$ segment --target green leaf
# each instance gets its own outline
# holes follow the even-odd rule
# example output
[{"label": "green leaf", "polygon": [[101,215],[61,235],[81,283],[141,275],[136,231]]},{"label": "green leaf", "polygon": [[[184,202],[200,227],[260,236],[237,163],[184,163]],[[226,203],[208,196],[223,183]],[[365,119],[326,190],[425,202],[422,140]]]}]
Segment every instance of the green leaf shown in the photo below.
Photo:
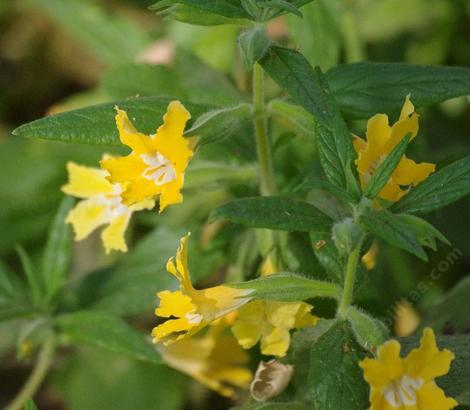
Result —
[{"label": "green leaf", "polygon": [[328,275],[337,283],[343,283],[344,267],[343,259],[339,254],[337,249],[332,239],[331,231],[329,232],[321,232],[310,232],[310,237],[314,253],[320,263],[325,269]]},{"label": "green leaf", "polygon": [[237,106],[213,110],[205,113],[198,117],[190,129],[185,132],[185,137],[199,137],[198,145],[203,145],[220,141],[227,138],[235,137],[251,120],[251,106],[248,104],[241,104]]},{"label": "green leaf", "polygon": [[73,290],[74,298],[78,298],[79,308],[85,309],[104,310],[121,316],[135,315],[152,310],[156,302],[156,293],[174,286],[174,278],[166,272],[165,266],[168,259],[173,256],[178,246],[179,239],[185,233],[179,230],[158,227],[146,236],[133,248],[131,252],[120,260],[116,266],[109,269],[97,271],[83,278]]},{"label": "green leaf", "polygon": [[285,197],[254,197],[234,200],[223,205],[215,209],[211,214],[210,221],[214,221],[220,219],[226,219],[232,222],[255,228],[262,228],[278,230],[295,231],[322,231],[330,229],[332,222],[330,218],[315,207],[306,202],[292,199]]},{"label": "green leaf", "polygon": [[367,313],[353,306],[349,306],[346,312],[346,317],[351,325],[352,330],[357,342],[365,349],[373,352],[388,339],[389,335],[386,327],[383,323],[367,314]]},{"label": "green leaf", "polygon": [[32,399],[29,399],[25,405],[24,408],[24,410],[37,410],[37,407]]},{"label": "green leaf", "polygon": [[250,297],[261,298],[282,301],[294,301],[305,300],[317,297],[334,298],[338,298],[340,293],[339,287],[334,284],[310,279],[293,273],[281,272],[266,277],[244,282],[228,284],[229,286],[241,289],[251,289],[255,291],[249,294]]},{"label": "green leaf", "polygon": [[470,156],[468,156],[443,168],[433,174],[424,181],[414,188],[398,202],[392,208],[394,212],[417,213],[426,213],[443,207],[462,198],[470,193]]},{"label": "green leaf", "polygon": [[268,110],[270,115],[279,117],[283,120],[287,121],[293,126],[295,133],[309,137],[314,137],[315,121],[314,116],[300,106],[281,100],[271,100],[268,105]]},{"label": "green leaf", "polygon": [[336,410],[340,409],[357,410],[365,410],[368,406],[368,388],[358,363],[364,356],[360,347],[355,341],[347,322],[338,322],[321,336],[311,349],[309,374],[308,379],[310,399],[315,410]]},{"label": "green leaf", "polygon": [[50,229],[43,256],[42,263],[42,278],[47,298],[52,298],[60,289],[64,284],[69,267],[71,258],[71,247],[72,239],[70,226],[65,223],[66,216],[74,204],[73,198],[65,196],[60,205]]},{"label": "green leaf", "polygon": [[364,191],[364,196],[373,199],[378,195],[389,180],[392,174],[398,165],[406,151],[409,142],[412,134],[408,134],[397,144],[375,171],[369,181]]},{"label": "green leaf", "polygon": [[[451,329],[457,332],[466,330],[470,325],[470,317],[462,313],[462,307],[467,305],[470,298],[470,277],[466,276],[449,291],[436,300],[434,304],[425,309],[423,321],[423,326],[430,326],[437,330]],[[464,255],[460,250],[456,249],[448,254],[444,260],[440,262],[443,266],[448,267],[456,263]],[[431,272],[431,277],[438,279],[442,276],[443,272],[438,268],[434,268]]]},{"label": "green leaf", "polygon": [[242,32],[238,38],[238,43],[239,49],[244,65],[247,70],[251,70],[255,62],[256,62],[265,56],[272,42],[268,36],[264,27],[260,26],[257,26],[248,31]]},{"label": "green leaf", "polygon": [[240,0],[240,2],[242,6],[251,17],[256,21],[260,19],[261,17],[261,10],[257,2],[257,0]]},{"label": "green leaf", "polygon": [[28,290],[31,295],[31,299],[34,304],[38,304],[42,302],[43,296],[43,288],[36,271],[35,267],[34,267],[29,255],[26,252],[21,246],[17,246],[16,251],[19,257],[23,271],[25,275],[28,287]]},{"label": "green leaf", "polygon": [[428,259],[426,254],[418,240],[412,228],[398,216],[386,210],[379,211],[373,211],[361,216],[360,221],[366,229],[385,241],[416,256],[425,261]]},{"label": "green leaf", "polygon": [[[138,130],[147,134],[154,134],[156,130],[161,124],[168,105],[172,99],[164,97],[143,97],[134,99],[122,100],[98,105],[49,116],[43,118],[21,126],[12,132],[16,136],[77,143],[107,145],[121,145],[115,123],[115,106],[127,111],[130,119]],[[185,106],[191,113],[194,118],[211,109],[208,105],[188,103],[184,102]]]},{"label": "green leaf", "polygon": [[173,6],[178,5],[186,6],[208,14],[212,14],[231,19],[251,19],[251,17],[240,3],[239,1],[227,0],[161,0],[152,5],[151,9],[159,11],[164,11],[171,15]]},{"label": "green leaf", "polygon": [[[263,8],[272,9],[277,9],[284,12],[291,13],[299,17],[303,17],[302,13],[295,5],[284,0],[265,0],[260,2],[260,6]],[[276,15],[279,13],[274,13],[272,14]]]},{"label": "green leaf", "polygon": [[342,39],[340,23],[341,21],[341,2],[337,0],[316,0],[302,9],[303,19],[288,14],[286,18],[290,33],[294,41],[301,51],[311,64],[317,65],[323,70],[327,70],[339,63]]},{"label": "green leaf", "polygon": [[132,328],[124,321],[113,314],[101,311],[92,311],[90,310],[61,315],[57,317],[56,323],[65,339],[70,342],[75,343],[82,343],[98,347],[133,358],[137,360],[155,363],[160,363],[160,358],[154,346],[149,342],[147,342],[145,336]]},{"label": "green leaf", "polygon": [[333,185],[347,189],[352,192],[354,187],[349,186],[347,170],[355,160],[355,156],[351,137],[346,125],[329,93],[328,87],[319,69],[314,70],[301,54],[293,50],[273,46],[260,62],[265,70],[290,96],[293,100],[316,117],[316,135],[321,164],[326,175]]},{"label": "green leaf", "polygon": [[447,238],[428,222],[423,219],[413,215],[401,214],[397,216],[408,225],[413,231],[420,244],[423,246],[426,246],[436,251],[437,248],[436,239],[441,241],[450,246],[450,243]]},{"label": "green leaf", "polygon": [[354,64],[340,65],[330,70],[326,75],[329,84],[334,98],[344,113],[353,118],[368,118],[377,113],[398,113],[404,102],[406,96],[410,93],[412,101],[418,108],[440,102],[452,98],[470,94],[470,68],[438,66],[429,66],[399,63],[384,63],[363,62]]},{"label": "green leaf", "polygon": [[31,2],[39,8],[52,16],[67,32],[71,34],[89,51],[101,62],[111,65],[117,65],[133,61],[146,47],[150,45],[152,40],[145,30],[137,24],[116,14],[112,14],[99,6],[96,2],[68,0],[32,0]]},{"label": "green leaf", "polygon": [[[436,337],[439,349],[448,349],[455,353],[455,360],[451,363],[451,367],[448,374],[442,377],[437,378],[436,382],[445,392],[447,396],[453,397],[458,401],[460,405],[470,405],[470,398],[467,391],[470,390],[470,335],[439,335]],[[419,343],[417,337],[408,337],[400,340],[403,346],[403,354],[408,354],[410,350],[417,347]]]},{"label": "green leaf", "polygon": [[226,76],[208,65],[195,55],[181,47],[177,47],[174,60],[170,67],[163,65],[152,65],[132,63],[112,67],[105,72],[101,78],[100,84],[106,93],[114,99],[121,99],[138,96],[143,97],[160,95],[212,105],[227,105],[239,103],[242,97]]}]

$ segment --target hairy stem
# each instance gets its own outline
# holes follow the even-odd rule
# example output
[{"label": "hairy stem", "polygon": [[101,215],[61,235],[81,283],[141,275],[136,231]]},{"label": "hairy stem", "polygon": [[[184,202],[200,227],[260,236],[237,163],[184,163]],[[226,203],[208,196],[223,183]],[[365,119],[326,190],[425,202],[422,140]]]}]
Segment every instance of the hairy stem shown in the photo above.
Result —
[{"label": "hairy stem", "polygon": [[265,104],[264,85],[264,72],[261,66],[255,62],[253,69],[253,119],[254,123],[257,147],[257,151],[260,169],[260,189],[261,195],[266,196],[274,195],[276,191],[269,140],[267,125],[267,120]]},{"label": "hairy stem", "polygon": [[29,399],[33,397],[47,374],[53,360],[55,348],[55,341],[52,335],[44,341],[35,366],[30,376],[22,388],[13,400],[6,406],[5,410],[21,410]]},{"label": "hairy stem", "polygon": [[353,298],[353,294],[356,276],[356,273],[360,255],[361,246],[359,245],[349,254],[345,274],[343,290],[340,302],[339,303],[337,313],[337,317],[341,319],[346,319],[346,314],[347,308],[351,305]]}]

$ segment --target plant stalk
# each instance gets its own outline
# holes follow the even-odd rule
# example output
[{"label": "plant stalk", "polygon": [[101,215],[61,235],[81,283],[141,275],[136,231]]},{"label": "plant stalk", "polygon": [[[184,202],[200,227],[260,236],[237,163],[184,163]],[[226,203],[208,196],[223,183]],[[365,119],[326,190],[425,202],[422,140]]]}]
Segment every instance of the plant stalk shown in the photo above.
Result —
[{"label": "plant stalk", "polygon": [[268,133],[266,109],[265,105],[264,82],[264,72],[261,66],[256,62],[253,67],[253,117],[257,147],[257,151],[260,168],[260,191],[261,195],[266,196],[274,195],[276,191],[270,146]]},{"label": "plant stalk", "polygon": [[361,246],[360,244],[349,254],[347,264],[344,281],[344,285],[342,294],[341,299],[339,303],[337,313],[337,317],[343,320],[346,319],[346,313],[348,308],[351,304],[353,299],[353,294],[356,276],[357,268],[359,261]]},{"label": "plant stalk", "polygon": [[12,401],[6,406],[5,410],[21,410],[29,399],[33,398],[48,372],[54,356],[55,346],[55,341],[53,336],[49,336],[44,342],[38,356],[38,359],[32,372],[25,384]]}]

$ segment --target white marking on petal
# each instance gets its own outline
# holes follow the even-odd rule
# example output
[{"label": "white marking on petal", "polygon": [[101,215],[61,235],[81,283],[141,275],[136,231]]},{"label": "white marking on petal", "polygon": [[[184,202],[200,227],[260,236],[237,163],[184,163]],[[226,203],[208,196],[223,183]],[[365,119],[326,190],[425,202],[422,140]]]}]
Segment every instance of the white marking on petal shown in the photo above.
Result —
[{"label": "white marking on petal", "polygon": [[170,160],[160,153],[158,151],[155,155],[145,154],[141,154],[140,156],[144,163],[149,166],[145,170],[142,175],[145,178],[154,182],[158,186],[166,184],[176,179],[177,175],[175,170]]},{"label": "white marking on petal", "polygon": [[185,316],[189,323],[195,325],[199,324],[203,320],[203,316],[201,314],[195,313],[187,313]]},{"label": "white marking on petal", "polygon": [[396,408],[401,408],[405,406],[413,406],[417,404],[417,398],[416,391],[420,389],[425,382],[421,379],[416,379],[409,376],[405,374],[399,379],[392,382],[383,388],[383,393],[384,397],[391,407]]}]

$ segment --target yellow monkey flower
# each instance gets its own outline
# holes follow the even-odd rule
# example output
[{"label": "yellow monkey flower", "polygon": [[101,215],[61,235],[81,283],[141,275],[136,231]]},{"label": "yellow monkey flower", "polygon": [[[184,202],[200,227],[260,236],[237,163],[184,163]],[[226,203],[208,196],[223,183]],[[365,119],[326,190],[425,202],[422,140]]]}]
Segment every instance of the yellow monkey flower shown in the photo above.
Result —
[{"label": "yellow monkey flower", "polygon": [[[248,349],[252,347],[261,340],[261,353],[265,355],[271,355],[281,357],[285,356],[290,345],[290,330],[316,324],[319,319],[310,313],[312,306],[303,302],[283,302],[264,300],[254,300],[239,309],[237,318],[232,328],[232,330],[239,343],[243,348]],[[274,274],[274,266],[271,257],[267,257],[261,267],[261,276],[268,276]]]},{"label": "yellow monkey flower", "polygon": [[163,360],[166,364],[188,375],[207,387],[226,397],[235,397],[235,387],[247,389],[252,378],[252,373],[247,367],[250,357],[238,344],[232,334],[226,332],[228,323],[223,317],[215,322],[203,335],[181,340],[169,345],[158,344],[157,349],[160,353]]},{"label": "yellow monkey flower", "polygon": [[[355,136],[353,143],[358,156],[356,163],[362,188],[366,187],[371,177],[386,157],[406,135],[411,134],[411,140],[417,136],[419,126],[418,122],[419,118],[408,95],[405,101],[398,121],[390,127],[388,116],[384,114],[378,114],[372,117],[367,123],[366,140]],[[417,185],[428,177],[435,169],[435,165],[430,163],[422,163],[418,164],[404,155],[388,182],[379,194],[380,198],[393,202],[397,201],[408,192],[409,188]]]},{"label": "yellow monkey flower", "polygon": [[62,187],[62,191],[67,194],[82,199],[69,213],[66,218],[66,222],[72,225],[77,241],[83,240],[99,227],[104,225],[108,225],[102,232],[101,237],[107,254],[112,250],[127,251],[124,235],[130,219],[133,212],[145,209],[151,209],[156,205],[153,200],[145,200],[129,206],[123,204],[121,196],[124,186],[118,183],[112,184],[106,179],[108,175],[107,171],[95,168],[83,166],[71,162],[67,163],[69,182]]},{"label": "yellow monkey flower", "polygon": [[370,386],[370,397],[371,405],[370,410],[450,410],[458,405],[457,401],[452,398],[446,397],[442,389],[437,386],[434,379],[444,375],[449,371],[451,362],[455,357],[453,353],[446,349],[440,351],[437,347],[433,329],[426,328],[421,339],[420,347],[412,350],[405,358],[400,357],[400,343],[394,340],[387,342],[379,348],[377,359],[366,359],[359,363],[364,372],[364,377]]},{"label": "yellow monkey flower", "polygon": [[166,344],[180,340],[197,332],[212,322],[237,309],[251,299],[248,295],[253,291],[249,290],[240,290],[221,285],[197,291],[192,284],[187,264],[187,246],[189,234],[181,239],[179,248],[176,255],[176,261],[171,257],[167,264],[167,271],[175,276],[179,282],[180,290],[176,291],[161,291],[157,295],[160,300],[160,305],[155,311],[156,315],[163,318],[168,318],[165,322],[153,328],[152,335],[155,343],[162,342]]},{"label": "yellow monkey flower", "polygon": [[109,181],[113,183],[121,183],[126,184],[122,195],[124,204],[129,205],[160,196],[160,213],[169,205],[182,202],[183,198],[181,192],[184,182],[184,174],[193,152],[189,146],[189,141],[183,137],[184,128],[191,115],[179,101],[172,101],[169,105],[166,113],[163,118],[163,124],[158,129],[156,134],[148,136],[136,130],[129,119],[126,112],[117,108],[116,122],[121,142],[133,150],[128,156],[101,160],[101,166],[109,172]]}]

